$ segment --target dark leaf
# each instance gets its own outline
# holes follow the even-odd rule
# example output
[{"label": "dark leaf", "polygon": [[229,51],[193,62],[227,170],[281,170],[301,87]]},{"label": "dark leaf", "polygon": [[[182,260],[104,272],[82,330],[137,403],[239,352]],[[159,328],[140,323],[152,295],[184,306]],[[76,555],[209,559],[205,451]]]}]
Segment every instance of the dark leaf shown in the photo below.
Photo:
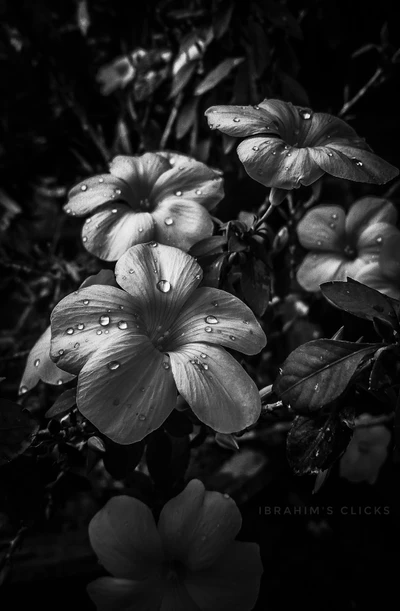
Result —
[{"label": "dark leaf", "polygon": [[229,58],[224,60],[213,69],[197,86],[194,91],[194,96],[199,96],[203,94],[217,86],[220,82],[228,76],[234,68],[244,61],[244,58]]},{"label": "dark leaf", "polygon": [[368,390],[376,391],[385,386],[389,386],[391,382],[391,378],[388,374],[387,369],[387,357],[393,350],[393,346],[386,346],[377,350],[373,360],[371,371],[369,377],[369,383]]},{"label": "dark leaf", "polygon": [[360,318],[372,321],[377,318],[390,324],[393,329],[399,329],[399,324],[396,314],[399,310],[400,303],[369,287],[356,281],[352,280],[347,282],[334,282],[323,283],[320,288],[325,298],[333,305]]},{"label": "dark leaf", "polygon": [[213,262],[204,269],[204,274],[203,278],[202,285],[215,288],[219,287],[222,270],[227,257],[227,253],[223,253],[215,258]]},{"label": "dark leaf", "polygon": [[146,462],[151,476],[156,486],[161,489],[164,493],[168,493],[180,479],[182,479],[188,466],[190,455],[190,445],[189,436],[179,437],[173,437],[164,431],[158,430],[150,436],[146,450]]},{"label": "dark leaf", "polygon": [[6,399],[1,398],[0,401],[0,465],[6,464],[24,452],[32,443],[39,429],[39,425],[31,416],[28,411],[24,410],[20,405]]},{"label": "dark leaf", "polygon": [[234,8],[234,2],[229,2],[227,7],[226,5],[218,10],[213,20],[213,27],[214,37],[217,39],[221,38],[227,31],[231,20]]},{"label": "dark leaf", "polygon": [[189,252],[190,255],[196,258],[211,255],[218,254],[222,252],[223,248],[226,244],[226,236],[212,236],[201,240],[192,246]]},{"label": "dark leaf", "polygon": [[142,441],[128,445],[121,445],[106,439],[106,451],[103,457],[104,466],[113,478],[118,479],[123,479],[130,475],[134,471],[142,456],[145,443]]},{"label": "dark leaf", "polygon": [[[343,414],[333,412],[328,415],[321,414],[316,417],[296,416],[287,438],[287,456],[289,464],[297,474],[301,475],[323,471],[327,470],[345,451],[352,437],[352,430],[345,424]],[[350,414],[346,414],[347,421]]]},{"label": "dark leaf", "polygon": [[242,268],[241,287],[245,300],[257,316],[262,316],[265,312],[269,304],[270,288],[270,277],[269,270],[265,263],[259,259],[249,258],[246,263]]},{"label": "dark leaf", "polygon": [[177,96],[186,86],[195,71],[198,63],[194,61],[189,63],[182,66],[182,67],[173,78],[172,86],[169,98],[173,98]]},{"label": "dark leaf", "polygon": [[176,137],[178,140],[183,138],[188,132],[196,121],[196,117],[198,102],[198,98],[191,98],[183,107],[179,114],[176,124],[175,129]]},{"label": "dark leaf", "polygon": [[64,414],[74,407],[76,404],[76,388],[75,388],[64,391],[57,399],[50,409],[46,412],[45,417],[48,418],[53,418]]},{"label": "dark leaf", "polygon": [[193,430],[193,424],[188,418],[184,411],[179,411],[175,409],[171,413],[164,423],[164,427],[169,434],[174,437],[182,437],[191,434]]},{"label": "dark leaf", "polygon": [[309,342],[299,347],[291,353],[282,366],[280,373],[274,384],[274,390],[279,397],[296,411],[301,412],[315,411],[339,397],[346,389],[357,369],[364,359],[378,350],[379,344],[362,344],[326,339],[321,339]]},{"label": "dark leaf", "polygon": [[271,53],[268,39],[263,27],[250,16],[248,30],[249,36],[251,41],[252,49],[253,62],[255,70],[255,76],[260,77],[269,64]]}]

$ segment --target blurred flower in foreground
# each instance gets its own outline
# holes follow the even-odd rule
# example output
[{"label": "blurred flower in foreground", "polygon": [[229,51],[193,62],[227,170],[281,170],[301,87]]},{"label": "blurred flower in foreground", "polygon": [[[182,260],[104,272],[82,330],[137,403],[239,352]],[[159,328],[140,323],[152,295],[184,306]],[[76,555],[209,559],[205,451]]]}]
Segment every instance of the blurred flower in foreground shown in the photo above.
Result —
[{"label": "blurred flower in foreground", "polygon": [[69,193],[69,200],[64,209],[69,214],[88,217],[82,231],[83,242],[88,251],[102,259],[109,261],[117,260],[130,246],[140,243],[145,243],[153,239],[186,250],[198,241],[213,234],[213,223],[208,211],[216,206],[223,196],[223,180],[219,174],[202,163],[182,155],[169,155],[162,153],[147,153],[138,157],[118,156],[110,164],[110,173],[94,176],[76,185]]},{"label": "blurred flower in foreground", "polygon": [[139,441],[162,424],[175,407],[177,389],[201,421],[218,432],[233,433],[251,425],[258,419],[261,407],[259,394],[256,385],[240,365],[222,346],[250,355],[258,353],[266,344],[266,338],[252,311],[237,298],[221,290],[210,288],[197,288],[202,278],[202,270],[193,258],[180,250],[154,242],[130,248],[118,261],[115,268],[116,280],[123,290],[109,286],[94,286],[83,288],[62,300],[53,311],[51,318],[52,340],[51,357],[61,369],[78,375],[77,408],[102,432],[117,443],[127,444]]},{"label": "blurred flower in foreground", "polygon": [[389,236],[382,245],[378,262],[372,262],[361,270],[357,275],[356,279],[360,282],[365,284],[387,295],[396,299],[400,299],[400,232]]},{"label": "blurred flower in foreground", "polygon": [[[62,385],[72,380],[76,376],[60,370],[50,358],[51,332],[51,327],[49,326],[35,344],[29,353],[19,389],[19,394],[24,394],[36,386],[40,380],[51,385]],[[102,270],[98,274],[90,276],[81,284],[81,288],[95,284],[112,285],[116,286],[114,275],[110,270]]]},{"label": "blurred flower in foreground", "polygon": [[354,202],[347,213],[340,205],[319,205],[309,211],[298,224],[297,231],[300,244],[311,251],[304,259],[297,272],[297,280],[302,287],[309,291],[318,291],[321,283],[331,281],[345,281],[349,277],[365,284],[394,296],[389,279],[385,279],[379,260],[381,251],[386,245],[389,240],[400,238],[400,232],[396,227],[397,213],[393,205],[386,199],[374,197],[365,197]]},{"label": "blurred flower in foreground", "polygon": [[329,114],[319,113],[278,100],[266,99],[257,106],[214,106],[205,111],[211,129],[217,129],[230,136],[247,138],[237,147],[238,155],[249,175],[255,180],[272,189],[270,196],[271,203],[278,204],[284,199],[287,190],[310,185],[316,181],[325,173],[340,178],[361,182],[383,184],[396,177],[400,171],[371,152],[369,147],[346,122]]},{"label": "blurred flower in foreground", "polygon": [[205,491],[204,485],[198,480],[191,480],[182,493],[166,503],[162,511],[157,526],[149,508],[137,499],[126,496],[113,497],[94,517],[88,527],[91,544],[101,563],[114,577],[102,577],[89,584],[88,593],[99,611],[154,611],[250,611],[256,603],[263,569],[258,544],[233,541],[241,528],[241,515],[235,503],[228,495]]},{"label": "blurred flower in foreground", "polygon": [[360,482],[365,481],[373,485],[377,480],[379,472],[387,457],[391,435],[388,429],[382,425],[362,426],[364,424],[370,424],[371,418],[370,414],[362,414],[357,420],[357,424],[361,426],[356,426],[352,439],[345,453],[340,461],[340,476],[352,482]]}]

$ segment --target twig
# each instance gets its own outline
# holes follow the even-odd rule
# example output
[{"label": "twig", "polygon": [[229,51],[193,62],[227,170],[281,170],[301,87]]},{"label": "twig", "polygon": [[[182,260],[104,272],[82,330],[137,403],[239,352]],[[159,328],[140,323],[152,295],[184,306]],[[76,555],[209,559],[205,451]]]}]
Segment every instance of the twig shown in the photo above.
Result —
[{"label": "twig", "polygon": [[[13,555],[17,549],[21,544],[24,536],[28,530],[27,526],[23,524],[19,529],[15,537],[10,541],[9,546],[7,551],[3,557],[0,561],[0,571],[2,571],[10,566],[12,561]],[[1,580],[0,576],[0,585],[2,585]]]},{"label": "twig", "polygon": [[369,80],[358,92],[352,99],[345,103],[341,109],[338,114],[339,117],[343,117],[348,111],[351,108],[365,95],[370,88],[376,84],[379,79],[383,76],[383,68],[378,68],[374,74]]}]

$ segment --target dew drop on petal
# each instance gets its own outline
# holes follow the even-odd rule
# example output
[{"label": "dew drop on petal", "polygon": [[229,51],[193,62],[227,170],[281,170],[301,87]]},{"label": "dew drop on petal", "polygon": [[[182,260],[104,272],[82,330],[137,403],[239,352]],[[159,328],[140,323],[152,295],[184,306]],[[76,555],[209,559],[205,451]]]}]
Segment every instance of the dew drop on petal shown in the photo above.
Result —
[{"label": "dew drop on petal", "polygon": [[62,385],[63,383],[62,379],[58,379],[60,380],[57,380],[57,385]]},{"label": "dew drop on petal", "polygon": [[247,325],[249,324],[249,321],[245,320],[243,320],[243,323]]},{"label": "dew drop on petal", "polygon": [[331,157],[333,157],[333,153],[329,152],[328,151],[328,156]]},{"label": "dew drop on petal", "polygon": [[182,191],[179,190],[175,192],[175,195],[179,197],[182,196]]},{"label": "dew drop on petal", "polygon": [[84,192],[87,191],[88,188],[87,185],[83,184],[85,185],[81,185],[80,189]]},{"label": "dew drop on petal", "polygon": [[231,334],[230,339],[233,341],[237,340],[236,339],[236,337],[232,335]]},{"label": "dew drop on petal", "polygon": [[287,155],[287,157],[291,157],[291,153],[287,153],[286,157]]},{"label": "dew drop on petal", "polygon": [[119,321],[117,326],[118,326],[119,329],[123,330],[127,329],[128,325],[126,321]]},{"label": "dew drop on petal", "polygon": [[91,223],[92,219],[91,218],[87,218],[89,219],[86,219],[85,223],[86,221],[86,225],[87,224]]},{"label": "dew drop on petal", "polygon": [[204,370],[208,370],[209,368],[210,367],[206,364],[204,364],[203,367]]},{"label": "dew drop on petal", "polygon": [[214,302],[212,302],[212,304],[214,307],[218,307],[218,302],[216,301]]},{"label": "dew drop on petal", "polygon": [[202,359],[203,357],[203,359],[207,358],[207,355],[205,353],[201,353],[200,355]]},{"label": "dew drop on petal", "polygon": [[141,393],[145,392],[145,388],[143,387],[141,387],[140,390],[140,392],[143,392]]},{"label": "dew drop on petal", "polygon": [[72,335],[74,333],[74,329],[70,327],[70,328],[67,329],[66,332],[68,335]]},{"label": "dew drop on petal", "polygon": [[252,147],[253,152],[254,151],[258,151],[259,150],[259,146],[256,145]]},{"label": "dew drop on petal", "polygon": [[205,327],[205,332],[210,333],[212,332],[212,328],[210,327]]},{"label": "dew drop on petal", "polygon": [[86,243],[88,239],[85,235],[82,239],[83,242]]},{"label": "dew drop on petal", "polygon": [[158,247],[158,243],[156,242],[152,242],[148,245],[153,248],[154,248]]},{"label": "dew drop on petal", "polygon": [[132,270],[131,268],[129,271],[129,274],[133,274],[134,272],[133,268]]},{"label": "dew drop on petal", "polygon": [[115,188],[115,192],[117,195],[121,195],[122,192],[121,189],[117,188],[116,190]]},{"label": "dew drop on petal", "polygon": [[79,348],[80,344],[78,343],[79,342],[75,343],[74,347],[75,349]]},{"label": "dew drop on petal", "polygon": [[19,389],[19,394],[25,394],[28,390],[29,389],[25,386],[21,386]]},{"label": "dew drop on petal", "polygon": [[303,119],[307,120],[311,119],[311,115],[312,116],[310,112],[305,110],[300,110],[299,113]]},{"label": "dew drop on petal", "polygon": [[331,215],[331,216],[333,220],[337,220],[338,218],[338,214],[334,213]]},{"label": "dew drop on petal", "polygon": [[83,300],[83,304],[85,305],[89,305],[90,301],[88,299],[84,299],[86,300]]},{"label": "dew drop on petal", "polygon": [[330,228],[335,229],[336,227],[335,223],[330,223]]},{"label": "dew drop on petal", "polygon": [[112,211],[113,214],[115,214],[119,211],[115,208],[113,208]]},{"label": "dew drop on petal", "polygon": [[166,280],[160,280],[156,285],[158,290],[163,293],[168,293],[171,289],[171,284]]},{"label": "dew drop on petal", "polygon": [[170,368],[170,367],[169,363],[165,362],[163,362],[163,367],[165,370],[169,370]]},{"label": "dew drop on petal", "polygon": [[104,182],[104,178],[99,178],[99,183],[103,183]]},{"label": "dew drop on petal", "polygon": [[85,326],[83,323],[79,323],[77,326],[78,331],[79,330],[83,330]]},{"label": "dew drop on petal", "polygon": [[379,245],[380,244],[383,242],[383,238],[380,236],[379,235],[376,239],[376,241]]},{"label": "dew drop on petal", "polygon": [[140,414],[139,416],[139,420],[143,421],[146,420],[146,416],[144,414]]},{"label": "dew drop on petal", "polygon": [[58,353],[61,357],[64,353],[64,350],[62,349],[61,348],[58,352]]},{"label": "dew drop on petal", "polygon": [[104,332],[105,334],[109,334],[109,330],[105,330]]},{"label": "dew drop on petal", "polygon": [[202,195],[202,190],[198,189],[195,191],[196,195]]},{"label": "dew drop on petal", "polygon": [[142,233],[143,232],[143,228],[141,226],[138,230],[139,233]]},{"label": "dew drop on petal", "polygon": [[234,119],[233,117],[233,122],[237,122],[236,123],[240,122],[240,119],[236,117]]},{"label": "dew drop on petal", "polygon": [[99,322],[101,326],[108,326],[110,323],[110,317],[107,315],[103,315],[99,317]]},{"label": "dew drop on petal", "polygon": [[253,108],[256,110],[260,110],[260,107],[258,105],[254,105]]},{"label": "dew drop on petal", "polygon": [[208,316],[205,318],[205,322],[208,324],[217,324],[219,322],[217,318],[213,316]]},{"label": "dew drop on petal", "polygon": [[37,367],[40,365],[40,359],[36,359],[34,362],[34,366]]},{"label": "dew drop on petal", "polygon": [[166,226],[170,226],[173,225],[174,222],[172,218],[171,217],[167,217],[164,221],[164,223]]},{"label": "dew drop on petal", "polygon": [[226,493],[224,493],[223,496],[225,499],[230,499],[230,495]]},{"label": "dew drop on petal", "polygon": [[276,156],[275,155],[278,153],[276,151],[272,151],[272,155]]},{"label": "dew drop on petal", "polygon": [[321,246],[322,245],[322,241],[320,240],[318,240],[317,243],[318,246]]},{"label": "dew drop on petal", "polygon": [[97,330],[96,333],[97,335],[101,335],[102,333],[102,331],[101,330]]},{"label": "dew drop on petal", "polygon": [[109,370],[113,371],[118,369],[120,367],[120,363],[117,361],[111,361],[108,365]]},{"label": "dew drop on petal", "polygon": [[195,279],[200,280],[201,278],[201,274],[196,274],[195,277]]},{"label": "dew drop on petal", "polygon": [[72,212],[70,208],[67,208],[66,211],[67,214],[71,214],[71,212]]}]

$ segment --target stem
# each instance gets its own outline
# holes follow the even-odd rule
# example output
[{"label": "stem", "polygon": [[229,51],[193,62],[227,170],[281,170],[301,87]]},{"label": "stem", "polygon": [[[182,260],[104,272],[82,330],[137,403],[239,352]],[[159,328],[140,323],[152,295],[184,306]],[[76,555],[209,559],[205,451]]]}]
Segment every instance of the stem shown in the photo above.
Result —
[{"label": "stem", "polygon": [[0,561],[0,572],[6,567],[11,564],[13,555],[17,549],[21,544],[24,536],[28,528],[26,525],[22,525],[19,529],[15,537],[10,541],[9,546],[7,551],[3,557]]},{"label": "stem", "polygon": [[271,204],[270,203],[266,211],[265,212],[257,222],[254,227],[254,231],[269,217],[275,207]]},{"label": "stem", "polygon": [[343,117],[348,111],[351,108],[364,96],[371,87],[375,85],[378,80],[383,76],[383,68],[378,68],[374,74],[362,88],[358,92],[352,99],[345,103],[341,109],[338,114],[339,117]]}]

